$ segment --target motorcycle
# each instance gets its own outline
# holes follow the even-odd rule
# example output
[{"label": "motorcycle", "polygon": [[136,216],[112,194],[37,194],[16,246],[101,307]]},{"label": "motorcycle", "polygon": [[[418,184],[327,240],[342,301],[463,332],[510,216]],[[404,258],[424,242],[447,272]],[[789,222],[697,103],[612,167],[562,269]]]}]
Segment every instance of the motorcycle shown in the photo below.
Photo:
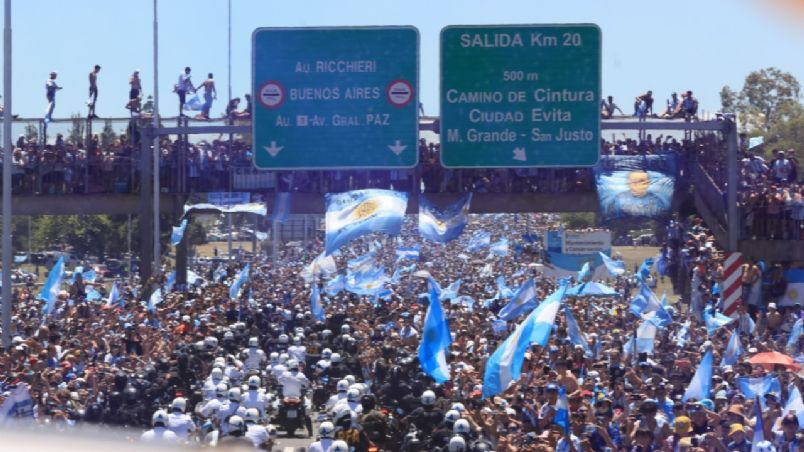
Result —
[{"label": "motorcycle", "polygon": [[277,415],[273,418],[273,423],[279,425],[282,430],[286,431],[288,437],[294,437],[296,429],[307,429],[309,437],[312,424],[306,411],[303,398],[289,397],[282,397],[279,405]]}]

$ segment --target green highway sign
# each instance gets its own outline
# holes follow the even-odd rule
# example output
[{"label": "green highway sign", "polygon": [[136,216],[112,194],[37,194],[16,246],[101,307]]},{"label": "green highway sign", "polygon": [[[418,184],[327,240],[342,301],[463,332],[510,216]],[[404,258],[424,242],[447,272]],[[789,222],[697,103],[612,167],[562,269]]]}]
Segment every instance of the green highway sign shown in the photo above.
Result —
[{"label": "green highway sign", "polygon": [[417,165],[419,34],[415,27],[333,27],[329,28],[261,28],[254,31],[252,38],[252,92],[254,96],[252,127],[254,164],[259,169],[409,168]]},{"label": "green highway sign", "polygon": [[446,167],[557,167],[593,166],[598,160],[600,143],[601,59],[601,31],[595,24],[572,24],[568,25],[450,26],[441,30],[441,84],[440,101],[441,123],[441,162]]}]

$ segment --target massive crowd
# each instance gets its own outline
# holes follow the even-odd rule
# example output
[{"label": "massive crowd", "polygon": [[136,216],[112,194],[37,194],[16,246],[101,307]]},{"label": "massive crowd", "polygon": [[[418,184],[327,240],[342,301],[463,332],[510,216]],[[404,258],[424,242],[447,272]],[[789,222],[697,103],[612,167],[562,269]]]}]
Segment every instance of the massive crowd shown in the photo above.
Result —
[{"label": "massive crowd", "polygon": [[[51,428],[72,431],[93,423],[142,429],[129,435],[132,440],[191,443],[205,446],[246,444],[269,450],[279,446],[286,424],[299,416],[298,430],[316,437],[309,451],[384,450],[427,451],[751,451],[755,429],[762,429],[765,439],[756,450],[799,451],[802,446],[801,413],[782,414],[791,397],[804,390],[800,367],[804,336],[791,337],[795,321],[804,315],[801,306],[780,306],[778,292],[761,290],[775,266],[749,262],[744,273],[745,306],[738,321],[708,332],[704,311],[718,306],[717,285],[723,281],[722,254],[700,218],[672,219],[662,251],[670,264],[665,271],[682,297],[668,309],[673,321],[657,334],[652,350],[636,353],[624,344],[634,335],[639,319],[628,311],[636,276],[631,272],[601,281],[616,289],[616,296],[564,298],[585,336],[590,352],[571,340],[565,314],[559,314],[546,347],[531,346],[525,354],[521,377],[499,395],[482,399],[485,361],[515,328],[518,320],[502,325],[494,317],[507,302],[496,280],[501,275],[512,289],[533,277],[541,300],[554,290],[558,281],[545,275],[538,242],[514,249],[504,258],[466,250],[467,238],[480,229],[523,243],[557,225],[556,215],[475,216],[462,237],[443,246],[422,241],[410,221],[398,239],[372,234],[341,249],[336,261],[340,270],[371,249],[386,269],[400,275],[380,299],[320,287],[326,319],[316,322],[311,309],[311,262],[323,250],[320,243],[285,248],[276,259],[261,257],[251,262],[251,275],[236,299],[230,299],[230,285],[238,276],[242,263],[194,268],[207,282],[164,290],[162,302],[148,309],[149,292],[165,280],[133,285],[118,281],[122,302],[107,307],[105,287],[97,287],[104,299],[87,301],[88,286],[79,281],[64,289],[49,316],[43,316],[43,304],[32,287],[15,290],[13,346],[0,355],[0,406],[21,387],[29,389],[33,404],[21,407],[16,418],[1,420],[19,430]],[[417,357],[428,302],[427,275],[445,285],[462,278],[459,295],[471,296],[443,303],[453,341],[446,357],[452,375],[441,385],[421,371]],[[713,351],[715,363],[709,397],[682,399],[707,349]],[[774,376],[781,386],[759,400],[746,393],[744,378]],[[798,365],[752,365],[748,359],[773,350],[799,359]],[[721,364],[732,332],[737,330],[745,351],[734,364]],[[419,260],[397,260],[396,247],[420,245]],[[569,430],[559,422],[560,394],[568,395]],[[761,424],[756,423],[754,403],[763,403]]]}]

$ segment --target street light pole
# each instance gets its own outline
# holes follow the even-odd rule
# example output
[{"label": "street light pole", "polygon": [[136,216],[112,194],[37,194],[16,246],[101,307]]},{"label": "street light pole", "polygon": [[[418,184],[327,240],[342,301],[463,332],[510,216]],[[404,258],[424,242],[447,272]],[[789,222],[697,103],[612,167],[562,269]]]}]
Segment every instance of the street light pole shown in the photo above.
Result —
[{"label": "street light pole", "polygon": [[12,294],[11,280],[12,264],[12,201],[11,191],[12,165],[12,140],[11,136],[12,118],[12,83],[11,56],[12,52],[11,37],[11,0],[4,0],[4,89],[3,140],[2,202],[2,228],[3,233],[2,242],[2,323],[2,346],[7,349],[11,344],[11,330]]},{"label": "street light pole", "polygon": [[231,60],[232,38],[232,9],[231,0],[228,0],[228,77],[227,75],[228,83],[228,101],[231,101],[232,97],[231,67]]},{"label": "street light pole", "polygon": [[157,0],[153,1],[153,33],[154,95],[153,110],[154,126],[153,149],[153,241],[153,275],[159,275],[160,271],[160,181],[159,161],[160,159],[160,137],[156,132],[159,127],[159,114],[158,103],[159,99],[158,90],[159,81],[158,76],[158,31]]}]

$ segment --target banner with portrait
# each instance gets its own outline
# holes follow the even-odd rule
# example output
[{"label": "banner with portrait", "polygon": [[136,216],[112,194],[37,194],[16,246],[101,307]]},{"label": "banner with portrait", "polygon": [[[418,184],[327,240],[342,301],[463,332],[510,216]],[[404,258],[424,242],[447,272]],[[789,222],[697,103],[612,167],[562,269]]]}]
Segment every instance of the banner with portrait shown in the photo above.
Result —
[{"label": "banner with portrait", "polygon": [[600,204],[601,214],[605,220],[632,217],[659,218],[670,213],[677,171],[675,155],[649,155],[645,156],[603,156],[595,170],[597,190]]}]

